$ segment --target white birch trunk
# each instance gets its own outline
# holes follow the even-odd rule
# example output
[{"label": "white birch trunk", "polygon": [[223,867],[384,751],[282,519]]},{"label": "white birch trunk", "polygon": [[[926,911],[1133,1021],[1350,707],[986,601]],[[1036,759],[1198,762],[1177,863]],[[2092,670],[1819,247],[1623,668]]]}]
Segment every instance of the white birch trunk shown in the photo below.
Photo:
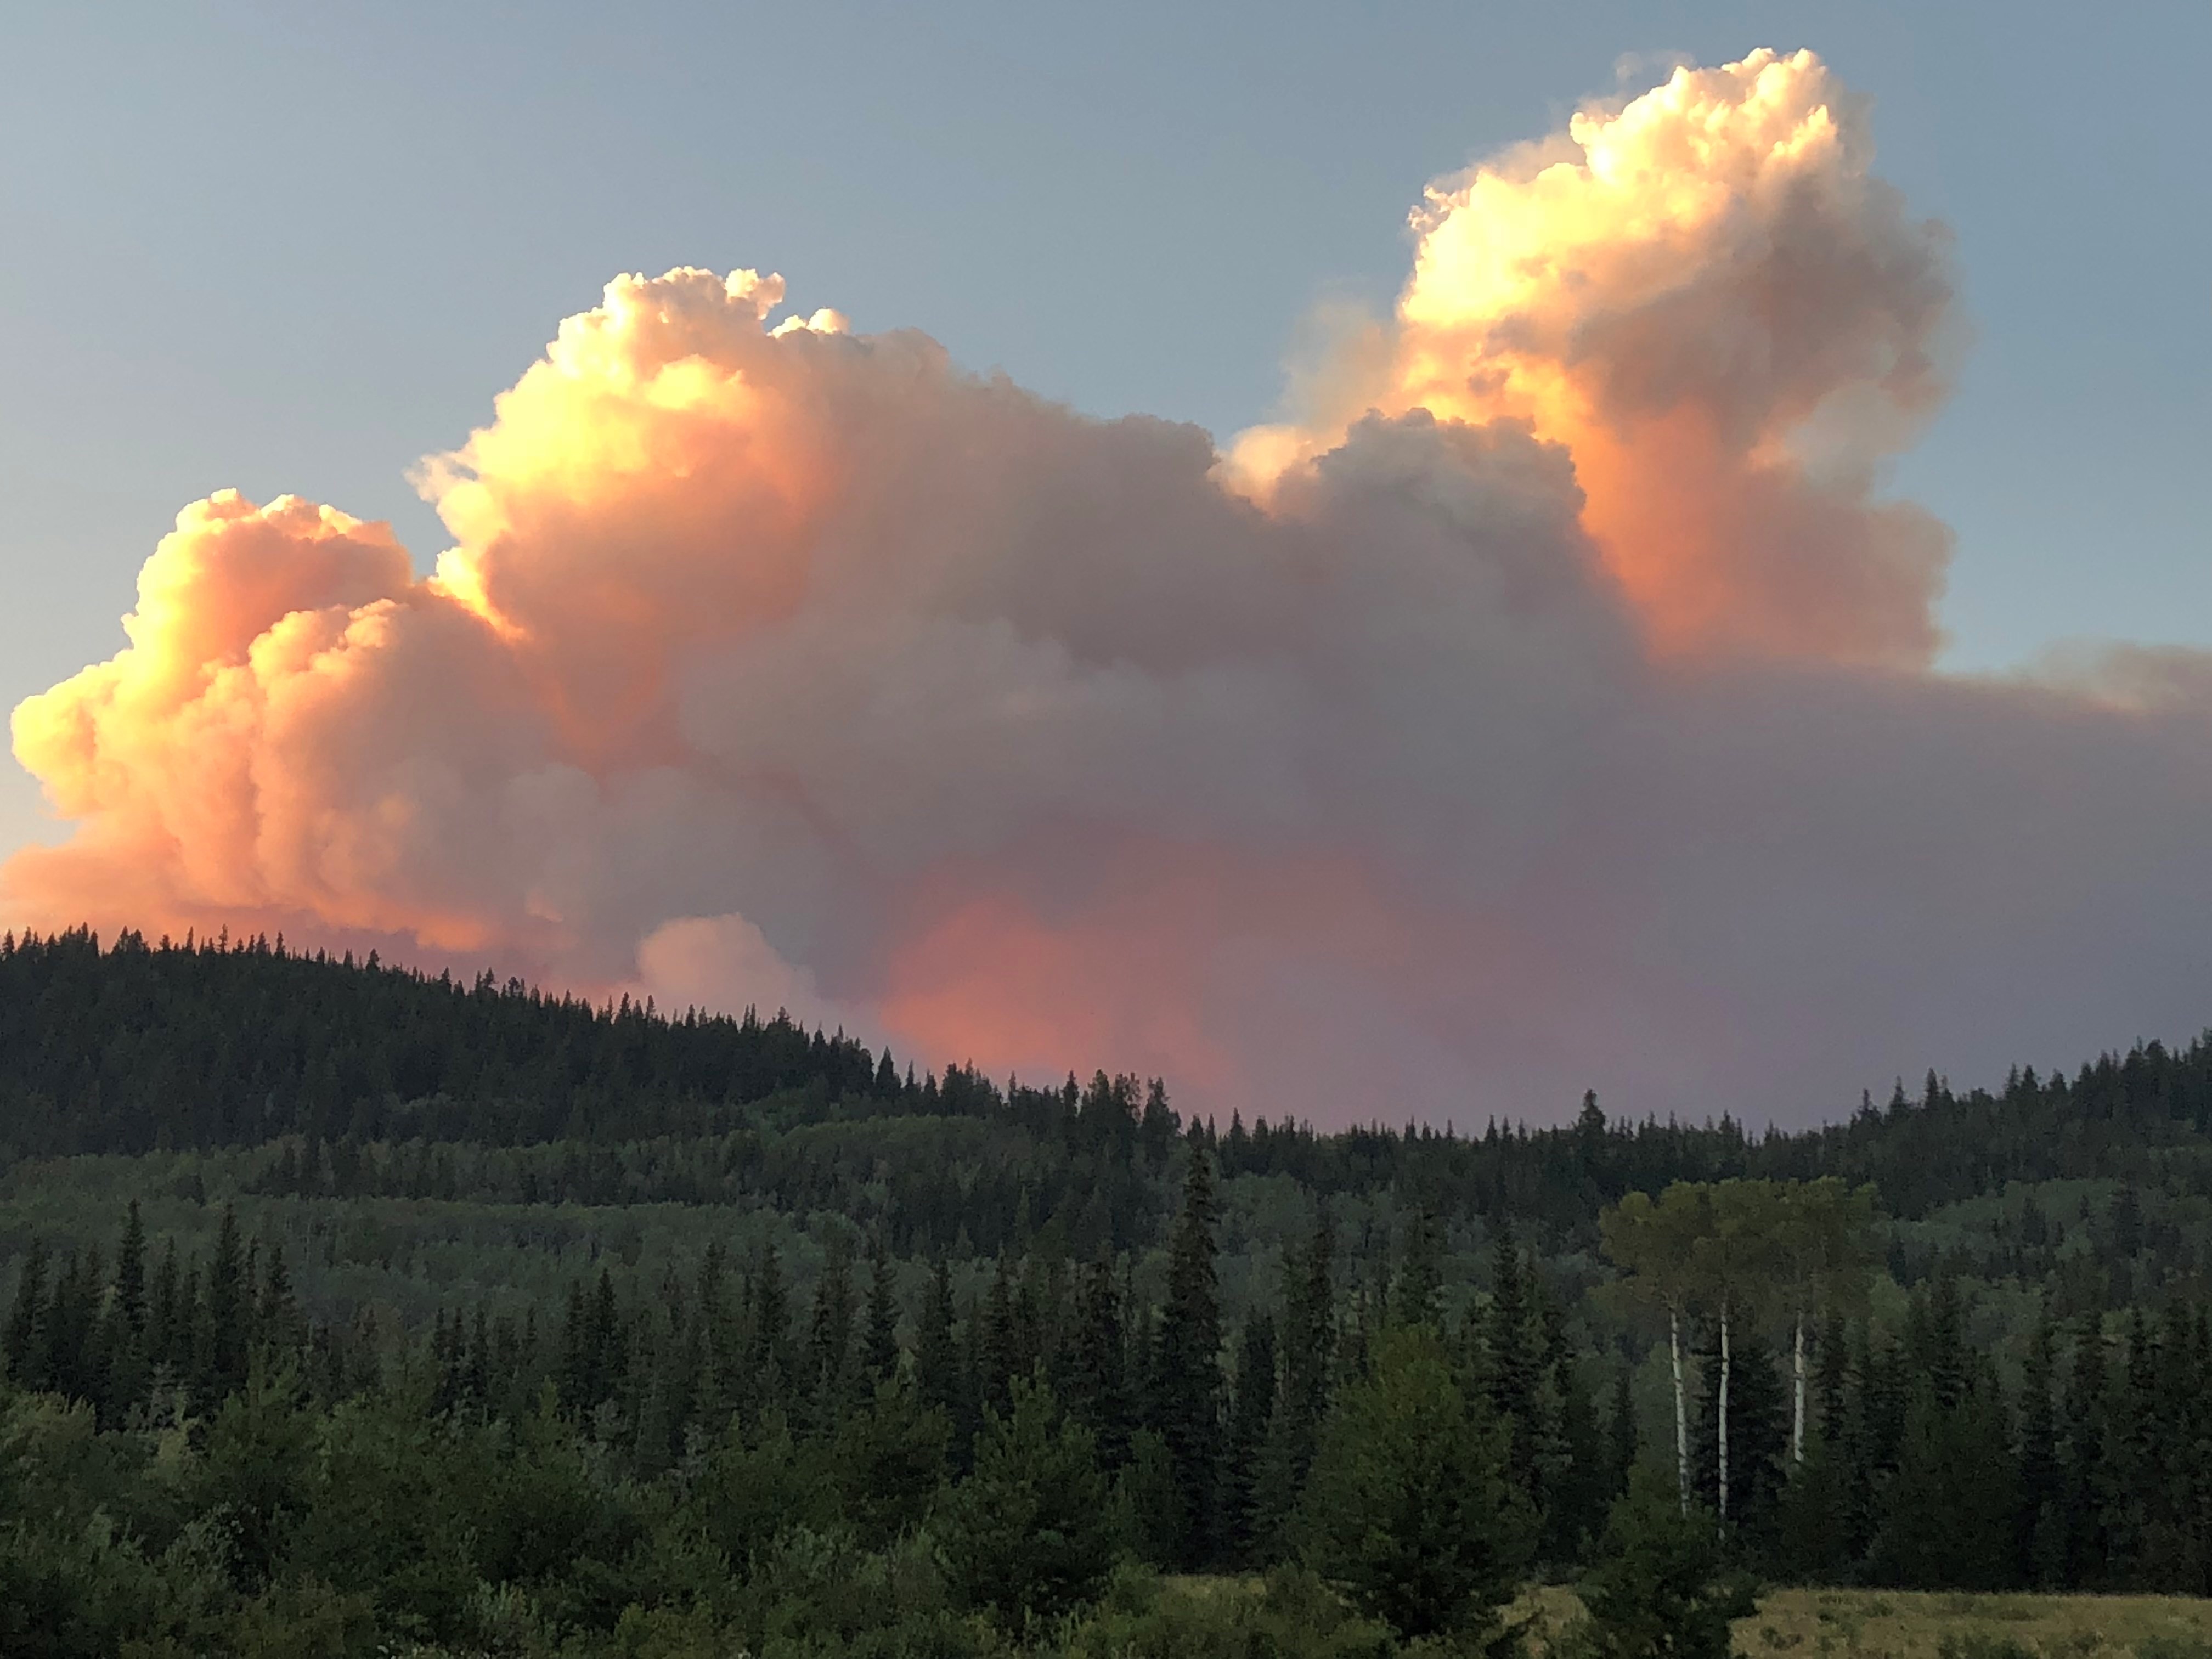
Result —
[{"label": "white birch trunk", "polygon": [[1680,1344],[1679,1312],[1672,1307],[1668,1309],[1670,1353],[1673,1379],[1680,1504],[1685,1516],[1689,1510],[1690,1475],[1685,1387]]},{"label": "white birch trunk", "polygon": [[1719,1519],[1725,1524],[1728,1516],[1729,1486],[1729,1411],[1731,1370],[1730,1327],[1729,1304],[1724,1298],[1722,1304],[1719,1332],[1721,1367],[1717,1406],[1717,1495]]},{"label": "white birch trunk", "polygon": [[1804,1313],[1801,1307],[1796,1316],[1794,1338],[1794,1391],[1792,1434],[1792,1457],[1795,1463],[1801,1465],[1804,1462],[1807,1381]]}]

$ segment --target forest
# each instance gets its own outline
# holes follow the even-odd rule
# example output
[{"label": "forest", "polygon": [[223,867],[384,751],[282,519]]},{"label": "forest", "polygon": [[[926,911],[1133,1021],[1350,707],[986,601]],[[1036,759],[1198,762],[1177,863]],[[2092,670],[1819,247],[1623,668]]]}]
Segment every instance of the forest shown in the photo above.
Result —
[{"label": "forest", "polygon": [[[1346,1103],[1353,1130],[1179,1109],[1159,1083],[1103,1073],[1044,1085],[913,1066],[784,1018],[681,1016],[291,951],[280,940],[100,941],[81,932],[0,942],[0,1654],[832,1654],[1499,1652],[1537,1642],[1599,1654],[1714,1651],[1755,1583],[2212,1593],[2211,1047],[2159,1045],[1958,1092],[1936,1075],[1799,1133],[1611,1117],[1595,1097],[1555,1129],[1491,1110],[1438,1129],[1399,1102]],[[1574,1585],[1587,1620],[1548,1638],[1516,1622],[1532,1583]]]}]

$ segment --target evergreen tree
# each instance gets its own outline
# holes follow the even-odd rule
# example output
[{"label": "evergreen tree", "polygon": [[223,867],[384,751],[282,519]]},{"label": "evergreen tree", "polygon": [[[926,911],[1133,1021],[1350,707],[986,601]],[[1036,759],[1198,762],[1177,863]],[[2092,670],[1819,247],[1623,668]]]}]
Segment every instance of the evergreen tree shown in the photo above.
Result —
[{"label": "evergreen tree", "polygon": [[2047,1311],[2039,1316],[2023,1367],[2019,1440],[2021,1505],[2018,1530],[2021,1577],[2032,1586],[2045,1587],[2063,1583],[2065,1573],[2065,1493],[2054,1412],[2056,1333]]},{"label": "evergreen tree", "polygon": [[1637,1465],[1641,1441],[1633,1392],[1633,1370],[1625,1363],[1617,1368],[1608,1428],[1608,1452],[1605,1498],[1607,1509],[1627,1491],[1630,1477]]},{"label": "evergreen tree", "polygon": [[957,1430],[965,1415],[959,1353],[955,1330],[956,1310],[948,1261],[941,1257],[936,1261],[917,1326],[915,1373],[917,1395],[923,1406],[941,1411]]},{"label": "evergreen tree", "polygon": [[1415,1206],[1407,1221],[1405,1244],[1395,1289],[1395,1318],[1401,1324],[1421,1324],[1441,1328],[1441,1242],[1436,1218],[1425,1206]]},{"label": "evergreen tree", "polygon": [[955,1489],[947,1503],[943,1544],[954,1581],[970,1604],[988,1610],[1005,1624],[1018,1627],[1033,1619],[1054,1617],[1094,1597],[1103,1586],[1112,1565],[1111,1513],[1090,1431],[1062,1415],[1049,1388],[1040,1379],[1018,1379],[1011,1392],[1011,1413],[988,1412],[977,1446],[974,1472]]},{"label": "evergreen tree", "polygon": [[243,1385],[246,1374],[248,1347],[249,1283],[234,1207],[224,1206],[214,1251],[208,1263],[204,1301],[196,1352],[199,1398],[210,1406]]},{"label": "evergreen tree", "polygon": [[2110,1471],[2106,1452],[2110,1370],[2100,1315],[2085,1315],[2075,1339],[2065,1395],[2064,1486],[2068,1521],[2066,1583],[2082,1589],[2100,1589],[2112,1588],[2106,1516],[2111,1492]]},{"label": "evergreen tree", "polygon": [[[1770,1544],[1788,1459],[1790,1429],[1789,1389],[1771,1346],[1746,1327],[1735,1336],[1730,1358],[1729,1486],[1725,1508],[1729,1528],[1753,1551]],[[1718,1329],[1715,1325],[1700,1355],[1703,1381],[1693,1464],[1698,1500],[1707,1508],[1720,1510],[1718,1413],[1722,1360]]]},{"label": "evergreen tree", "polygon": [[1223,1396],[1221,1324],[1216,1276],[1215,1204],[1210,1157],[1194,1139],[1190,1147],[1182,1208],[1170,1240],[1167,1286],[1153,1355],[1151,1421],[1164,1443],[1186,1511],[1178,1559],[1193,1568],[1206,1562],[1215,1546]]},{"label": "evergreen tree", "polygon": [[750,1340],[746,1366],[749,1407],[756,1411],[779,1407],[786,1401],[795,1368],[791,1347],[789,1298],[776,1246],[771,1239],[757,1254],[751,1274],[750,1331]]},{"label": "evergreen tree", "polygon": [[1553,1427],[1544,1411],[1541,1331],[1533,1288],[1510,1224],[1501,1218],[1492,1253],[1491,1300],[1483,1322],[1482,1370],[1492,1407],[1509,1436],[1509,1469],[1531,1513],[1541,1516],[1549,1503],[1545,1474],[1555,1461],[1549,1443]]},{"label": "evergreen tree", "polygon": [[1018,1329],[1012,1267],[1008,1256],[1001,1251],[982,1314],[977,1351],[975,1381],[983,1409],[1004,1413],[1011,1408],[1011,1385],[1026,1372],[1021,1363],[1021,1343]]},{"label": "evergreen tree", "polygon": [[1079,1290],[1074,1335],[1064,1369],[1069,1414],[1092,1431],[1103,1468],[1117,1471],[1126,1461],[1130,1425],[1126,1370],[1126,1345],[1120,1298],[1110,1261],[1102,1258],[1083,1271]]},{"label": "evergreen tree", "polygon": [[1484,1401],[1468,1401],[1458,1387],[1449,1357],[1436,1334],[1419,1327],[1386,1332],[1378,1342],[1371,1373],[1346,1387],[1326,1425],[1306,1496],[1304,1520],[1309,1559],[1358,1610],[1385,1621],[1407,1638],[1454,1632],[1485,1646],[1501,1635],[1500,1610],[1512,1599],[1533,1542],[1533,1516],[1507,1474],[1507,1432]]},{"label": "evergreen tree", "polygon": [[1555,1466],[1547,1480],[1550,1500],[1543,1516],[1541,1553],[1546,1559],[1564,1565],[1583,1559],[1587,1546],[1602,1528],[1612,1498],[1611,1448],[1601,1431],[1580,1353],[1571,1338],[1563,1310],[1547,1304],[1545,1312],[1547,1396],[1556,1413]]},{"label": "evergreen tree", "polygon": [[2017,1529],[2021,1489],[2007,1424],[1994,1377],[1971,1378],[1948,1405],[1931,1379],[1923,1378],[1913,1391],[1896,1473],[1887,1491],[1881,1530],[1875,1546],[1875,1571],[1884,1581],[1907,1588],[2004,1589],[2014,1581],[2018,1563]]},{"label": "evergreen tree", "polygon": [[1732,1651],[1730,1621],[1753,1612],[1754,1603],[1747,1586],[1726,1570],[1714,1516],[1703,1510],[1682,1511],[1674,1484],[1655,1469],[1638,1469],[1627,1492],[1613,1506],[1598,1562],[1579,1588],[1589,1616],[1590,1647],[1602,1659],[1727,1659]]},{"label": "evergreen tree", "polygon": [[1246,1321],[1239,1343],[1223,1479],[1224,1546],[1231,1559],[1249,1565],[1259,1564],[1260,1515],[1255,1514],[1255,1485],[1262,1464],[1275,1409],[1278,1383],[1274,1323],[1269,1316],[1260,1312]]},{"label": "evergreen tree", "polygon": [[822,1425],[835,1421],[847,1404],[854,1375],[851,1352],[855,1309],[849,1249],[841,1237],[833,1239],[817,1283],[808,1326],[805,1359],[805,1389],[802,1400],[811,1419]]},{"label": "evergreen tree", "polygon": [[890,1380],[896,1375],[899,1360],[897,1330],[899,1316],[894,1272],[889,1255],[879,1239],[872,1246],[870,1280],[866,1304],[864,1363],[867,1375],[875,1383]]}]

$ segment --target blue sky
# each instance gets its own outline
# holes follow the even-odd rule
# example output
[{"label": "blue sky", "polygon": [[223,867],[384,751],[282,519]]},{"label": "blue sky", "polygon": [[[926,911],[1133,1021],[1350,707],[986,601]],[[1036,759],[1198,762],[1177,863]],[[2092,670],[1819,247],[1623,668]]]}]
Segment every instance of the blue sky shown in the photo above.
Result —
[{"label": "blue sky", "polygon": [[[1230,432],[1269,413],[1299,320],[1332,297],[1387,306],[1410,252],[1403,216],[1427,179],[1558,125],[1583,95],[1651,83],[1671,53],[1716,63],[1760,45],[1814,46],[1875,103],[1881,172],[1954,230],[1973,343],[1954,402],[1894,479],[1959,533],[1947,618],[1957,667],[2001,667],[2074,635],[2212,644],[2212,208],[2203,177],[2202,66],[2212,58],[2212,10],[2199,1],[2122,7],[1584,3],[1575,6],[723,6],[29,7],[12,9],[0,96],[0,702],[14,702],[113,650],[137,565],[185,501],[230,484],[260,500],[288,489],[393,523],[424,565],[443,542],[404,476],[418,455],[458,443],[568,313],[587,307],[614,272],[687,264],[781,269],[799,307],[836,305],[860,328],[922,327],[955,355],[1101,415],[1141,410]],[[33,787],[9,763],[0,775],[0,849],[40,831]]]}]

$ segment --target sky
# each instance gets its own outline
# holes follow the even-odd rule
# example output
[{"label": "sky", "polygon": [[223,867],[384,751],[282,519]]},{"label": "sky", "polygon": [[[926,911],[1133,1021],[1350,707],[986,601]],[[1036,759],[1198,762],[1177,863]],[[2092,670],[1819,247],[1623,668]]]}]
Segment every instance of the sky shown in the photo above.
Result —
[{"label": "sky", "polygon": [[[137,570],[185,504],[231,486],[258,503],[289,491],[391,526],[422,573],[453,539],[410,477],[492,418],[491,400],[615,275],[687,265],[781,271],[799,312],[834,306],[858,332],[920,328],[958,363],[1098,416],[1143,411],[1231,436],[1279,415],[1285,373],[1346,306],[1387,314],[1415,251],[1406,215],[1429,181],[1560,126],[1584,99],[1641,93],[1678,61],[1720,64],[1760,46],[1811,48],[1870,106],[1876,172],[1952,235],[1956,387],[1916,443],[1880,461],[1882,489],[1925,506],[1957,537],[1939,607],[1943,667],[1968,673],[2033,662],[2073,639],[2212,646],[2212,214],[2203,210],[2199,67],[2212,52],[2212,10],[2185,3],[2094,9],[2051,5],[1117,6],[493,7],[389,4],[359,9],[187,5],[21,8],[0,76],[0,697],[11,706],[115,651]],[[0,763],[0,848],[59,836],[21,768]]]}]

